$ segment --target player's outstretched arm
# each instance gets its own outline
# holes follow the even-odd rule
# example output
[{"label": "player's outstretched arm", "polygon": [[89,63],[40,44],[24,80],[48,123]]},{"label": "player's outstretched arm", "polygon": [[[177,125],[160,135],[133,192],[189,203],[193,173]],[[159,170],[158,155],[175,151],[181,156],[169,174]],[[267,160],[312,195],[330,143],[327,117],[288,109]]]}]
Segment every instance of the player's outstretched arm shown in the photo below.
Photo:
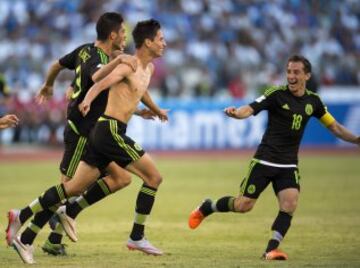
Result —
[{"label": "player's outstretched arm", "polygon": [[4,128],[14,127],[18,125],[19,121],[18,117],[16,115],[12,114],[8,114],[0,118],[0,129],[6,129]]},{"label": "player's outstretched arm", "polygon": [[168,110],[163,109],[159,108],[157,104],[153,101],[147,89],[141,100],[143,104],[147,106],[153,113],[158,116],[161,121],[168,121],[168,116],[167,114]]},{"label": "player's outstretched arm", "polygon": [[254,111],[249,105],[245,105],[238,108],[231,106],[233,107],[228,107],[224,109],[225,114],[230,117],[238,119],[244,119],[250,117],[252,114],[253,116]]},{"label": "player's outstretched arm", "polygon": [[66,67],[64,67],[58,62],[60,61],[55,61],[51,66],[46,76],[44,84],[43,84],[38,93],[36,97],[36,101],[40,104],[41,104],[47,101],[53,94],[53,86],[56,79],[61,70],[62,70]]},{"label": "player's outstretched arm", "polygon": [[145,108],[139,109],[141,108],[137,108],[135,112],[134,113],[134,114],[143,118],[143,119],[154,120],[156,116],[156,114],[152,111],[149,109]]},{"label": "player's outstretched arm", "polygon": [[104,90],[111,87],[113,85],[122,80],[126,77],[131,73],[133,72],[131,68],[127,65],[123,64],[120,64],[108,75],[103,79],[92,86],[87,93],[83,101],[79,106],[79,109],[83,115],[84,117],[90,110],[90,106],[94,99]]},{"label": "player's outstretched arm", "polygon": [[360,136],[356,136],[350,131],[342,125],[335,120],[335,121],[328,126],[328,129],[337,137],[345,141],[356,144],[360,146]]}]

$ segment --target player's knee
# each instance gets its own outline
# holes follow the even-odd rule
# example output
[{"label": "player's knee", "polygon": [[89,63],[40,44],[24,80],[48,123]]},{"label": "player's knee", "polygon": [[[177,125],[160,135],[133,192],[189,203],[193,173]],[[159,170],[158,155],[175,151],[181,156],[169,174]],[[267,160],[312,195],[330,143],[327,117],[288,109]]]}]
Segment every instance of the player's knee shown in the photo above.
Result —
[{"label": "player's knee", "polygon": [[281,210],[287,213],[291,214],[296,211],[297,205],[297,200],[286,200],[281,203]]},{"label": "player's knee", "polygon": [[65,175],[62,174],[60,178],[61,183],[65,183],[71,180],[71,177],[69,177]]},{"label": "player's knee", "polygon": [[241,213],[245,213],[251,211],[254,205],[254,202],[251,200],[246,200],[237,198],[235,201],[234,205],[235,211]]},{"label": "player's knee", "polygon": [[154,187],[157,188],[159,187],[162,182],[163,179],[161,175],[160,174],[156,174],[158,175],[153,176],[152,180],[154,184]]},{"label": "player's knee", "polygon": [[79,188],[80,187],[75,187],[71,184],[68,182],[66,182],[64,183],[65,193],[68,199],[69,198],[75,196],[79,196],[83,194],[84,190]]},{"label": "player's knee", "polygon": [[114,192],[126,187],[131,184],[131,175],[129,174],[125,174],[127,175],[122,174],[121,176],[116,176],[113,181],[113,183],[109,183],[111,186],[111,191]]},{"label": "player's knee", "polygon": [[253,206],[251,205],[241,205],[243,206],[239,206],[238,211],[240,213],[246,213],[252,210]]},{"label": "player's knee", "polygon": [[146,182],[149,186],[154,188],[158,188],[162,182],[163,179],[161,175],[159,174],[154,174],[150,176],[146,179]]},{"label": "player's knee", "polygon": [[119,183],[121,187],[122,188],[126,187],[131,184],[131,175],[127,175],[123,177],[122,177]]},{"label": "player's knee", "polygon": [[130,185],[132,180],[131,181],[131,176],[130,176],[126,178],[123,183],[123,187],[126,187]]}]

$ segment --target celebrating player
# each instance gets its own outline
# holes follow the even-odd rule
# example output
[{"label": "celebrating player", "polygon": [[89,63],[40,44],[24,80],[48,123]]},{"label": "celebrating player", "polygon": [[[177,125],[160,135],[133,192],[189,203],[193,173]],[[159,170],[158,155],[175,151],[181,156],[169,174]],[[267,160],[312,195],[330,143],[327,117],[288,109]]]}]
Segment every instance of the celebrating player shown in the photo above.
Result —
[{"label": "celebrating player", "polygon": [[[133,32],[136,48],[137,67],[135,72],[128,64],[118,64],[112,72],[99,82],[95,83],[89,90],[80,106],[83,115],[88,116],[92,109],[92,102],[98,100],[98,95],[110,87],[107,105],[104,114],[99,118],[90,135],[89,146],[72,179],[50,188],[28,206],[20,211],[11,222],[8,229],[15,229],[14,234],[20,228],[22,224],[34,214],[52,207],[72,196],[82,194],[100,175],[101,171],[111,172],[113,168],[120,169],[124,168],[142,178],[144,183],[138,195],[136,203],[136,210],[134,226],[127,244],[128,248],[143,251],[148,254],[161,255],[162,251],[153,246],[144,236],[144,228],[146,219],[152,209],[157,189],[161,182],[162,178],[149,155],[143,151],[141,147],[125,134],[127,123],[137,108],[138,103],[142,100],[163,122],[168,119],[166,110],[162,110],[153,103],[147,90],[154,68],[152,60],[162,55],[166,45],[159,23],[154,20],[138,22]],[[13,244],[23,261],[27,263],[34,263],[31,245],[24,245],[18,236],[13,239]],[[64,229],[73,240],[77,240],[71,216],[65,216]],[[65,210],[63,214],[69,212]]]},{"label": "celebrating player", "polygon": [[360,137],[355,136],[332,117],[318,96],[305,88],[306,81],[311,77],[311,64],[305,57],[295,55],[288,59],[287,68],[287,86],[276,86],[268,88],[263,95],[250,104],[238,108],[230,107],[225,109],[225,115],[238,119],[244,119],[257,114],[263,110],[268,110],[268,125],[264,135],[255,155],[250,164],[249,170],[247,175],[241,184],[239,197],[226,196],[214,201],[207,199],[189,215],[189,227],[193,229],[197,228],[204,218],[215,212],[235,212],[246,213],[253,208],[259,196],[267,186],[271,182],[279,204],[279,212],[272,226],[273,236],[269,241],[263,257],[268,260],[287,259],[288,255],[277,248],[289,229],[293,215],[296,209],[300,190],[300,177],[298,169],[298,149],[307,123],[311,116],[315,117],[336,136],[348,142],[360,145]]}]

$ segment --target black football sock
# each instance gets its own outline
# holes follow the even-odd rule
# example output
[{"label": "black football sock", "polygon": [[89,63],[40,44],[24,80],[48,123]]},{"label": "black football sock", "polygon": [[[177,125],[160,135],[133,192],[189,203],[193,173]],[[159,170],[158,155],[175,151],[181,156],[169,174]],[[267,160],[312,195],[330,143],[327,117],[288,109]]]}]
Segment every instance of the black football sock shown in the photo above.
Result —
[{"label": "black football sock", "polygon": [[151,212],[154,202],[157,189],[154,188],[143,184],[138,194],[136,202],[136,210],[134,222],[132,231],[130,235],[131,239],[136,241],[142,239],[144,236],[144,232],[145,222],[147,217]]},{"label": "black football sock", "polygon": [[281,211],[280,210],[272,226],[273,235],[271,239],[269,240],[268,245],[265,252],[269,252],[277,248],[285,236],[289,228],[290,228],[292,217],[291,215],[285,212]]},{"label": "black football sock", "polygon": [[63,233],[64,231],[62,225],[59,223],[57,223],[54,230],[52,231],[48,237],[48,241],[53,244],[61,244],[61,242],[63,237]]},{"label": "black football sock", "polygon": [[62,184],[51,187],[47,190],[43,195],[33,201],[31,204],[20,211],[19,219],[22,224],[30,218],[34,214],[49,208],[61,202],[61,201],[66,199],[66,195],[63,184]]},{"label": "black football sock", "polygon": [[50,210],[44,210],[35,214],[34,218],[21,235],[21,240],[23,244],[27,244],[31,245],[36,237],[38,233],[48,221],[52,216],[54,212]]},{"label": "black football sock", "polygon": [[111,192],[109,188],[104,179],[99,179],[94,184],[85,194],[77,198],[75,202],[66,206],[66,211],[67,215],[74,219],[75,219],[80,212],[87,207],[92,205],[101,200],[107,196],[111,194]]},{"label": "black football sock", "polygon": [[200,207],[200,210],[204,216],[207,216],[213,213],[214,212],[225,212],[234,211],[234,203],[235,197],[230,196],[226,196],[219,199],[216,202],[212,202],[207,200],[206,199]]}]

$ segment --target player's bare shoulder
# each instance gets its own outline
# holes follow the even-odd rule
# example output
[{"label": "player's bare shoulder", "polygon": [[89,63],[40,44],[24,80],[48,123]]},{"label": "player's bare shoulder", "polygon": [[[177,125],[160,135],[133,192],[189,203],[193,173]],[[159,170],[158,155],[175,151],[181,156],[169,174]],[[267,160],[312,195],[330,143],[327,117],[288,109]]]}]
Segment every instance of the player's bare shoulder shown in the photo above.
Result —
[{"label": "player's bare shoulder", "polygon": [[128,64],[124,63],[119,63],[114,70],[116,74],[121,76],[125,78],[130,76],[131,75],[135,73],[134,69],[129,66]]}]

